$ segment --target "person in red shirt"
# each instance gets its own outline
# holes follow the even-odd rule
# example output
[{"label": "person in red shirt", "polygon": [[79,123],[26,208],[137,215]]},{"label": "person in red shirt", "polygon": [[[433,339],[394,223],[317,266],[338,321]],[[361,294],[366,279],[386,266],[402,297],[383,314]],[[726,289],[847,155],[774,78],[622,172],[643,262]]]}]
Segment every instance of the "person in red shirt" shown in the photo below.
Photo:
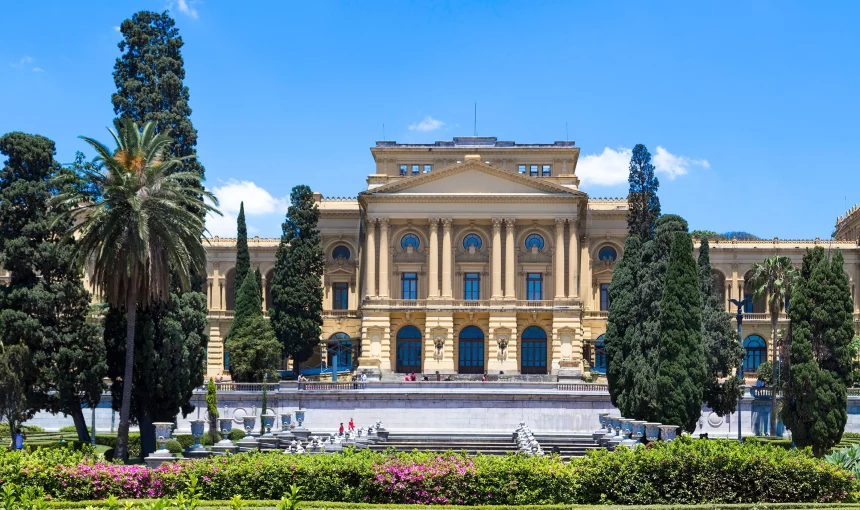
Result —
[{"label": "person in red shirt", "polygon": [[344,424],[342,423],[340,423],[339,430],[339,435],[342,436],[344,435]]},{"label": "person in red shirt", "polygon": [[350,431],[354,431],[355,427],[354,426],[354,422],[352,417],[351,417],[348,423],[348,430]]}]

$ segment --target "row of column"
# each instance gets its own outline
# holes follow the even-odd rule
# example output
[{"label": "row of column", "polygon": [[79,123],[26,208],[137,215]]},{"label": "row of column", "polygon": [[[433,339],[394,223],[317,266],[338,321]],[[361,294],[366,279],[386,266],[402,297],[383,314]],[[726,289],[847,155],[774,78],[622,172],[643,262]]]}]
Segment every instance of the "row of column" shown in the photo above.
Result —
[{"label": "row of column", "polygon": [[[428,274],[428,295],[430,299],[439,298],[452,299],[452,273],[453,259],[452,242],[453,218],[429,218]],[[491,299],[516,299],[515,218],[492,218],[492,274]],[[557,217],[555,221],[555,248],[553,258],[553,269],[555,276],[555,298],[577,297],[580,293],[577,286],[579,271],[579,238],[575,221]],[[389,297],[390,250],[389,240],[390,220],[386,218],[372,218],[367,220],[366,256],[367,296]],[[565,292],[565,223],[570,225],[568,268],[568,293]],[[439,286],[439,243],[438,226],[441,221],[442,227],[441,293]],[[376,286],[376,255],[377,251],[376,234],[377,223],[379,227],[379,290]],[[505,284],[502,290],[502,261],[503,253],[501,240],[503,225],[505,230],[505,248],[504,252]],[[587,252],[583,246],[584,260],[588,260]],[[589,273],[588,268],[582,268],[585,273]],[[590,282],[582,284],[590,286]]]}]

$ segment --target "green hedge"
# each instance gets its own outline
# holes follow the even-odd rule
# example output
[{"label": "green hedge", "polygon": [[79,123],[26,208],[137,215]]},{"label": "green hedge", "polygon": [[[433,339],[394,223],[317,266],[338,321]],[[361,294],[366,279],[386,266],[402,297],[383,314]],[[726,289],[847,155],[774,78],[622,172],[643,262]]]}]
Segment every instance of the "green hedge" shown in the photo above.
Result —
[{"label": "green hedge", "polygon": [[[140,457],[141,451],[140,437],[139,433],[129,433],[128,444],[128,457]],[[110,447],[115,450],[117,437],[116,435],[96,435],[96,444]]]},{"label": "green hedge", "polygon": [[281,453],[253,453],[168,464],[152,471],[144,466],[100,465],[89,451],[48,450],[31,453],[0,452],[0,481],[18,486],[42,489],[54,499],[83,500],[117,497],[173,496],[184,491],[192,477],[196,478],[203,500],[227,500],[237,494],[246,499],[278,499],[294,484],[302,487],[308,500],[386,505],[405,503],[478,505],[485,504],[523,505],[532,504],[658,504],[856,501],[857,484],[854,477],[839,467],[825,463],[804,450],[789,450],[753,442],[740,443],[724,440],[682,440],[611,452],[599,450],[565,464],[557,457],[528,457],[520,455],[492,457],[449,454],[348,451],[339,455],[285,455]]},{"label": "green hedge", "polygon": [[[517,505],[484,505],[470,506],[448,505],[385,505],[384,509],[397,510],[767,510],[840,510],[860,508],[856,504],[784,503],[758,503],[754,504],[671,505]],[[303,509],[354,510],[370,510],[379,509],[381,505],[369,504],[306,501],[300,503],[299,507]],[[100,508],[108,508],[111,503],[101,500],[76,502],[48,502],[46,508],[75,509],[83,509],[87,507]],[[241,500],[242,508],[277,508],[280,500]],[[201,508],[215,508],[220,509],[229,508],[231,502],[226,500],[220,501],[201,501]],[[137,507],[151,503],[156,500],[120,500],[121,506],[130,503]]]}]

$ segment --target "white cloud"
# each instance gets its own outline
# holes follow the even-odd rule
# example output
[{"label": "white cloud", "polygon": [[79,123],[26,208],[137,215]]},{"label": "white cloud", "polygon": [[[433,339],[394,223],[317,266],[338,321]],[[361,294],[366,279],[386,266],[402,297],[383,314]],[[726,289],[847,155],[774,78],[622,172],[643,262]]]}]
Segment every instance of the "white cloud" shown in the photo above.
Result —
[{"label": "white cloud", "polygon": [[9,65],[12,67],[18,68],[22,68],[33,61],[32,57],[28,56],[24,56],[17,62],[18,63],[14,62]]},{"label": "white cloud", "polygon": [[[207,216],[206,224],[211,234],[226,237],[236,237],[236,221],[241,203],[244,202],[244,206],[249,235],[259,234],[259,229],[253,225],[255,220],[263,220],[268,225],[267,216],[275,216],[272,220],[276,225],[282,221],[288,207],[288,199],[273,197],[269,192],[250,181],[243,181],[231,180],[222,186],[213,187],[212,191],[219,201],[218,209],[222,212],[223,216],[219,216],[211,214]],[[273,235],[267,231],[266,235]]]},{"label": "white cloud", "polygon": [[182,13],[189,16],[194,19],[198,19],[198,14],[197,10],[190,6],[188,0],[178,0],[177,5],[178,10]]},{"label": "white cloud", "polygon": [[113,26],[113,30],[117,32],[120,32],[121,31],[121,27],[119,26]]},{"label": "white cloud", "polygon": [[710,168],[710,163],[704,159],[693,159],[685,156],[675,155],[671,153],[661,146],[657,146],[656,153],[652,158],[656,171],[667,175],[670,180],[674,179],[678,176],[687,174],[691,166],[700,166],[704,168]]},{"label": "white cloud", "polygon": [[38,67],[33,67],[32,70],[34,72],[44,72],[44,70],[42,68]]},{"label": "white cloud", "polygon": [[[590,154],[580,158],[577,168],[577,174],[584,185],[616,186],[627,182],[629,171],[629,164],[633,149],[621,147],[616,150],[605,147],[601,154]],[[662,146],[657,146],[656,153],[651,157],[657,174],[662,174],[673,180],[679,176],[687,174],[691,167],[698,166],[705,168],[710,168],[710,163],[704,159],[695,159],[685,156],[672,154]]]},{"label": "white cloud", "polygon": [[433,131],[439,129],[445,125],[445,122],[435,119],[430,116],[426,116],[420,122],[411,124],[408,128],[411,131],[415,131],[426,132]]}]

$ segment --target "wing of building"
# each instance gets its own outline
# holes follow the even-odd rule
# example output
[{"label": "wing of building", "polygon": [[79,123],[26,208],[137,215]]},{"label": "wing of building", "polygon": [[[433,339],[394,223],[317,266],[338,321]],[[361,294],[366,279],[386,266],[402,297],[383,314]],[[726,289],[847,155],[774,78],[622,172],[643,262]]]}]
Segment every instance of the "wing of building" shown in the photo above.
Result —
[{"label": "wing of building", "polygon": [[[432,144],[402,144],[380,141],[371,150],[377,170],[367,178],[367,188],[354,198],[318,198],[325,256],[323,345],[340,345],[339,366],[373,374],[530,374],[576,378],[587,372],[605,372],[603,341],[609,305],[608,289],[616,259],[621,256],[627,232],[625,198],[591,198],[579,186],[576,170],[580,149],[570,142],[519,144],[490,137],[468,137]],[[855,304],[855,318],[860,310],[855,286],[860,279],[860,212],[855,208],[837,222],[835,240],[724,240],[711,244],[711,262],[727,311],[732,311],[728,299],[752,294],[745,282],[753,265],[774,254],[788,255],[798,267],[807,248],[820,244],[843,250]],[[208,375],[230,375],[222,346],[233,312],[235,239],[215,239],[208,249],[208,284],[211,332],[208,353]],[[747,374],[767,358],[771,339],[769,319],[763,298],[745,309],[744,334]],[[264,274],[264,305],[270,301],[269,285],[279,239],[249,239],[252,263]],[[330,368],[333,361],[324,347],[307,365],[310,374]]]}]

